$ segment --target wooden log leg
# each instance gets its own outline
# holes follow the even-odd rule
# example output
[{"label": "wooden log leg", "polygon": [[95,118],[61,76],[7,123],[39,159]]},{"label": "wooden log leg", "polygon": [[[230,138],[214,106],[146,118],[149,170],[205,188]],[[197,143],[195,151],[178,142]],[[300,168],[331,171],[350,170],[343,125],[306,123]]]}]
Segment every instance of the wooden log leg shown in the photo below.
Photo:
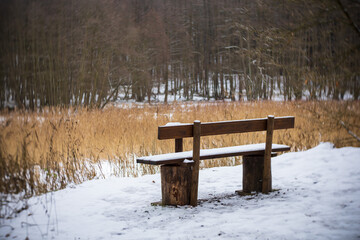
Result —
[{"label": "wooden log leg", "polygon": [[[249,156],[243,156],[243,193],[260,192],[262,192],[263,180],[264,159],[264,155],[253,155]],[[268,182],[271,187],[271,175]]]},{"label": "wooden log leg", "polygon": [[161,165],[161,177],[162,199],[162,205],[190,205],[190,190],[191,186],[192,164],[182,164],[180,165]]}]

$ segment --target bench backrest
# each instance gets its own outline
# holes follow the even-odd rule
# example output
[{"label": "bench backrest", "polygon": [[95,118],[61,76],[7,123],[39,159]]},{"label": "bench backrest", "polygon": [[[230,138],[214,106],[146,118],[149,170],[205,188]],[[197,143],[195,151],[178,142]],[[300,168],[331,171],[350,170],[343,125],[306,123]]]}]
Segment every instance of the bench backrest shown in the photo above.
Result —
[{"label": "bench backrest", "polygon": [[[260,119],[255,119],[239,120],[231,121],[211,122],[201,123],[201,131],[200,136],[205,136],[226,134],[241,133],[261,131],[267,131],[267,118],[262,118]],[[171,139],[178,139],[190,137],[193,137],[193,124],[180,124],[176,125],[167,125],[158,127],[158,140]],[[294,128],[295,118],[292,116],[288,116],[284,117],[278,117],[274,118],[274,130],[281,129]]]}]

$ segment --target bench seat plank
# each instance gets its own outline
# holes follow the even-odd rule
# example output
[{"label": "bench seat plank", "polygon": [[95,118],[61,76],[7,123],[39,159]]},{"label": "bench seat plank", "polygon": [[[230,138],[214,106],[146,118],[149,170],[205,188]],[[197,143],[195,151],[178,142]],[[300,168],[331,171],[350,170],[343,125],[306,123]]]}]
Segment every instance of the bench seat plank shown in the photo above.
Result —
[{"label": "bench seat plank", "polygon": [[[207,149],[200,150],[200,160],[219,158],[225,157],[247,155],[251,155],[264,154],[265,150],[265,143],[261,143],[259,144],[254,144],[237,146],[227,147],[221,148]],[[192,156],[193,152],[191,151],[184,152],[180,152],[149,156],[137,158],[137,163],[141,163],[153,165],[169,164],[180,163],[185,159],[192,160]],[[286,145],[272,144],[272,152],[290,151],[290,147]]]}]

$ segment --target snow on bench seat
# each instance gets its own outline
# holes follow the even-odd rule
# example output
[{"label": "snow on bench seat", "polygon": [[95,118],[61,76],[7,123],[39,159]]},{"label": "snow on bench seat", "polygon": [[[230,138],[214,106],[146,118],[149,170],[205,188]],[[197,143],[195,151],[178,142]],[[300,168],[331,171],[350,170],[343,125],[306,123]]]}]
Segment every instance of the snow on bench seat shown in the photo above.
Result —
[{"label": "snow on bench seat", "polygon": [[[265,150],[265,143],[261,143],[259,144],[254,144],[237,146],[227,147],[221,148],[207,149],[200,150],[200,160],[219,158],[225,157],[247,155],[251,155],[264,154]],[[192,160],[192,156],[193,152],[191,151],[187,151],[185,152],[180,152],[149,156],[137,158],[137,163],[141,163],[153,165],[169,164],[176,163],[181,163],[184,159]],[[290,147],[286,145],[272,144],[272,152],[290,151]]]}]

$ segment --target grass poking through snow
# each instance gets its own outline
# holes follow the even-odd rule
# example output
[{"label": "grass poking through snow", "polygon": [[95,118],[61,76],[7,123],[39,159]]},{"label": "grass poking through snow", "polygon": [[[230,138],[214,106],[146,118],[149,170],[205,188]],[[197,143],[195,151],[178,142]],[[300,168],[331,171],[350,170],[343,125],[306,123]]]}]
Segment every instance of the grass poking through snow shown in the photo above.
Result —
[{"label": "grass poking through snow", "polygon": [[[338,121],[343,121],[353,132],[359,136],[359,129],[358,122],[360,115],[359,101],[347,102],[279,102],[264,101],[258,102],[175,103],[167,105],[135,105],[131,107],[125,104],[123,108],[110,107],[103,110],[47,108],[40,112],[28,112],[20,111],[0,113],[0,193],[25,193],[26,197],[64,188],[70,183],[77,184],[89,179],[106,176],[102,171],[102,166],[104,161],[111,165],[112,174],[118,176],[136,176],[158,172],[158,167],[136,164],[136,156],[174,152],[174,141],[170,140],[161,141],[157,140],[157,127],[168,122],[181,122],[186,123],[198,120],[204,122],[258,118],[262,118],[268,115],[282,116],[295,115],[295,129],[275,131],[273,143],[290,145],[293,152],[308,149],[326,141],[332,142],[338,147],[360,145]],[[202,138],[201,148],[212,148],[265,142],[265,132],[240,134],[224,135]],[[242,161],[239,157],[226,159],[202,161],[202,168],[238,164]],[[192,150],[192,139],[184,139],[184,150]]]}]

